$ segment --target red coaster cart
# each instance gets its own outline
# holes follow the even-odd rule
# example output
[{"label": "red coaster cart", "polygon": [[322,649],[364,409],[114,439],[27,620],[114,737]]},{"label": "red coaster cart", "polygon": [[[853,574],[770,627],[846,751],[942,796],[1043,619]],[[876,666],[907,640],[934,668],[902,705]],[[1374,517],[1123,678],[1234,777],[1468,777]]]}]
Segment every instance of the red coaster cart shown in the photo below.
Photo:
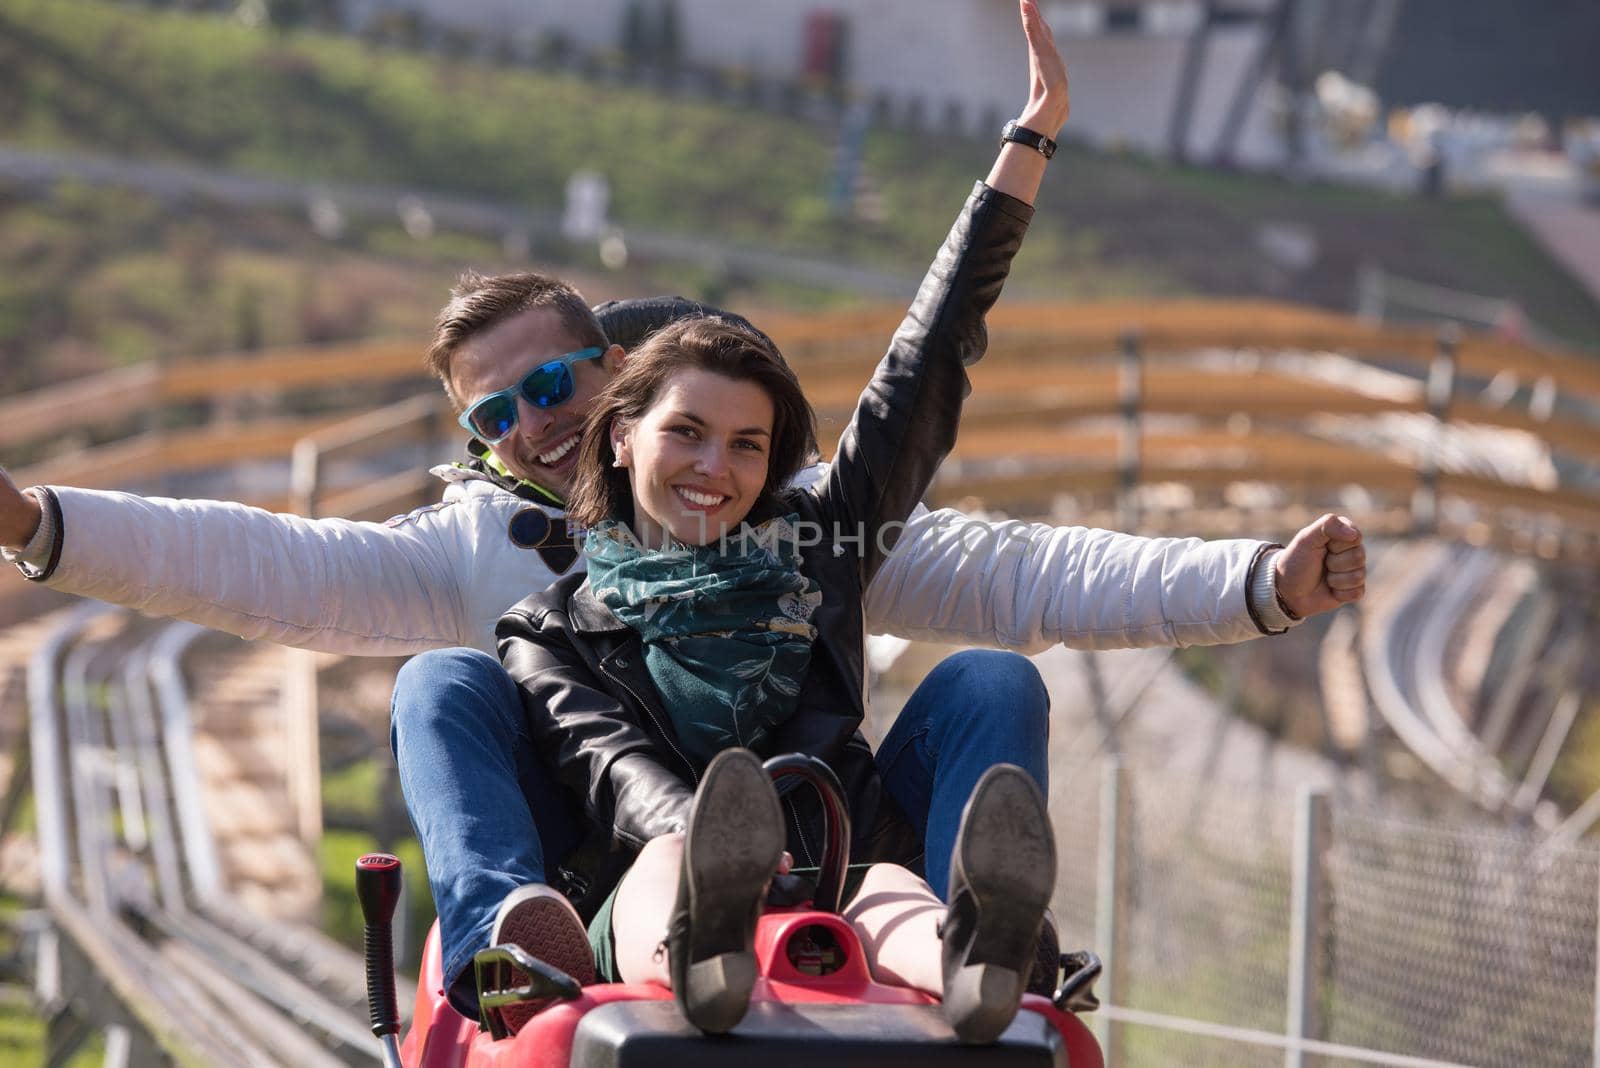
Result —
[{"label": "red coaster cart", "polygon": [[[468,1020],[451,1006],[444,995],[437,923],[427,939],[411,1028],[401,1042],[394,993],[390,924],[401,878],[399,860],[381,853],[357,861],[358,894],[365,914],[368,988],[374,1033],[384,1042],[387,1068],[726,1068],[760,1065],[764,1068],[877,1068],[884,1065],[1104,1068],[1099,1046],[1074,1011],[1093,1008],[1092,984],[1101,966],[1091,953],[1064,955],[1065,979],[1053,998],[1026,994],[1017,1017],[996,1044],[982,1046],[961,1045],[945,1022],[937,999],[918,991],[873,981],[861,945],[838,909],[848,857],[849,823],[837,778],[817,759],[792,754],[766,762],[775,781],[796,775],[819,790],[828,814],[827,844],[814,898],[798,907],[768,908],[756,932],[757,979],[746,1018],[727,1036],[705,1036],[682,1017],[669,990],[656,984],[603,983],[586,986],[510,944],[478,953],[475,964],[482,1008],[481,1021]],[[512,1035],[501,1020],[505,1006],[530,1000],[551,1003]]]}]

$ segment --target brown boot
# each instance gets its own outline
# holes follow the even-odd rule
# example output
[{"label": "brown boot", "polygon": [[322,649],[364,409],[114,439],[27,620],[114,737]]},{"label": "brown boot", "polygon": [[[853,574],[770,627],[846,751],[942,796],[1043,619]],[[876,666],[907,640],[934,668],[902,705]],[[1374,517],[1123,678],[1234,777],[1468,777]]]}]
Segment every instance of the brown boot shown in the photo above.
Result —
[{"label": "brown boot", "polygon": [[1044,799],[1031,777],[1011,764],[991,767],[978,782],[964,810],[952,858],[947,914],[942,928],[943,1006],[946,1018],[962,1043],[982,1044],[996,1041],[1013,1020],[1034,967],[1042,921],[1055,881],[1055,847]]},{"label": "brown boot", "polygon": [[768,884],[776,870],[786,841],[780,804],[766,770],[748,749],[723,750],[708,766],[697,791],[687,825],[677,900],[668,928],[669,965],[675,999],[689,1022],[710,1035],[731,1031],[745,1015],[755,976],[754,934]]}]

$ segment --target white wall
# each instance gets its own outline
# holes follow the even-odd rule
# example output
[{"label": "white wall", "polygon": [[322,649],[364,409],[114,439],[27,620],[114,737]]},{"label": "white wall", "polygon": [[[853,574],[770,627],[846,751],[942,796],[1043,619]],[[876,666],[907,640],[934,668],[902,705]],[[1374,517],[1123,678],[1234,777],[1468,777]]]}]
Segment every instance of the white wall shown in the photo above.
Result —
[{"label": "white wall", "polygon": [[[960,104],[963,125],[974,130],[986,116],[1013,117],[1026,99],[1026,51],[1013,0],[678,0],[683,42],[687,60],[710,65],[741,65],[769,78],[792,79],[802,71],[806,17],[816,10],[843,14],[848,26],[847,82],[868,96],[889,93],[899,114],[912,99],[921,99],[927,120],[939,122],[951,102]],[[1153,152],[1165,151],[1168,125],[1187,40],[1175,34],[1116,33],[1089,37],[1058,35],[1072,80],[1074,113],[1069,129],[1077,136],[1098,144],[1121,144]],[[520,39],[559,29],[582,49],[616,50],[627,0],[353,0],[348,9],[357,23],[382,10],[424,9],[431,19]],[[1199,159],[1207,155],[1238,83],[1262,37],[1258,26],[1236,26],[1214,29],[1192,122],[1191,149]],[[1269,104],[1270,88],[1251,110],[1238,156],[1243,163],[1276,163],[1281,155]]]}]

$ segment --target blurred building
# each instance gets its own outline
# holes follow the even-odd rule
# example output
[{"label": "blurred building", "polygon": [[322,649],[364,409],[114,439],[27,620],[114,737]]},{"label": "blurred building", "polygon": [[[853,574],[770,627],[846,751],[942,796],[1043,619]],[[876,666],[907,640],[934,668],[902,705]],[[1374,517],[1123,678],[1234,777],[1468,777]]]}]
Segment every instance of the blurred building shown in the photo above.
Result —
[{"label": "blurred building", "polygon": [[1493,113],[1539,113],[1556,132],[1567,118],[1600,115],[1600,4],[1592,0],[1543,0],[1518,4],[1495,0],[1405,0],[1394,29],[1392,44],[1376,78],[1370,80],[1390,107],[1435,103],[1451,108]]},{"label": "blurred building", "polygon": [[[589,54],[666,54],[683,66],[741,71],[762,79],[839,85],[873,104],[880,116],[899,123],[989,134],[1014,115],[1025,94],[1025,45],[1017,23],[1015,0],[827,0],[823,4],[781,0],[560,0],[345,0],[346,19],[355,27],[400,11],[532,51],[551,44]],[[1283,83],[1304,91],[1315,71],[1304,62],[1309,48],[1338,50],[1345,66],[1379,54],[1396,0],[1044,0],[1042,5],[1071,68],[1074,106],[1071,135],[1099,144],[1202,159],[1222,156],[1256,166],[1281,162],[1292,150],[1294,125]]]}]

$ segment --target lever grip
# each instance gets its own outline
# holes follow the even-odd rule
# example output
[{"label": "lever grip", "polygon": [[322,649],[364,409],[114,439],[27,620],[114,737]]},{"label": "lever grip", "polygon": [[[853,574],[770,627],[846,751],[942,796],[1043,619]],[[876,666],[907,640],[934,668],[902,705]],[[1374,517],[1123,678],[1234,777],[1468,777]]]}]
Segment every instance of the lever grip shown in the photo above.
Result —
[{"label": "lever grip", "polygon": [[356,862],[356,894],[364,917],[364,946],[369,1012],[374,1035],[380,1037],[399,1033],[399,1020],[395,980],[391,921],[400,896],[402,881],[402,866],[398,858],[389,854],[375,853],[362,856]]}]

